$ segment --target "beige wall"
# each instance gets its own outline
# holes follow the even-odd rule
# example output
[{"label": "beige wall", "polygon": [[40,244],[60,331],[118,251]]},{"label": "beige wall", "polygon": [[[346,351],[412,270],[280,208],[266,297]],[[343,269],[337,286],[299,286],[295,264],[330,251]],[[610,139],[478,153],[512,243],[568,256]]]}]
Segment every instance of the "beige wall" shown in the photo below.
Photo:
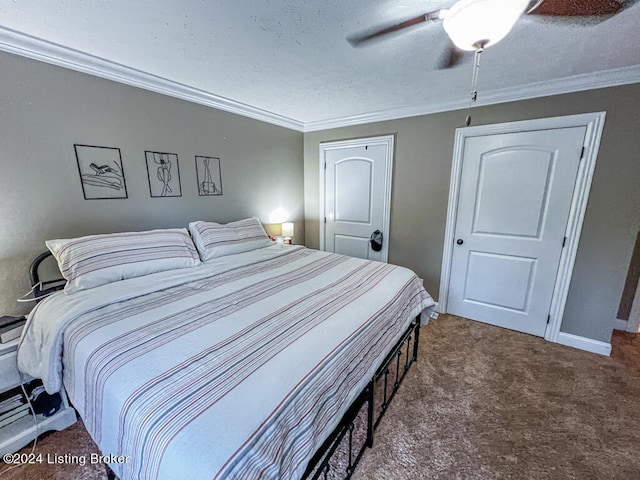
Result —
[{"label": "beige wall", "polygon": [[[473,110],[473,125],[479,125],[590,112],[607,111],[607,116],[561,331],[605,342],[610,339],[636,235],[640,226],[640,84],[625,86],[484,107]],[[434,296],[438,296],[454,136],[455,129],[463,124],[466,111],[456,111],[310,133],[304,135],[304,170],[306,245],[317,249],[319,241],[318,168],[319,142],[395,133],[396,139],[391,216],[389,261],[414,269],[425,281],[425,286]]]},{"label": "beige wall", "polygon": [[[107,232],[183,226],[196,219],[228,221],[254,215],[269,223],[273,210],[285,208],[296,223],[296,242],[304,243],[302,133],[16,56],[0,51],[0,234],[0,314],[24,313],[31,307],[17,304],[15,298],[28,289],[28,266],[34,256],[44,250],[45,239]],[[114,200],[84,200],[78,174],[73,143],[117,147],[121,149],[129,198]],[[182,190],[182,198],[150,198],[144,154],[145,149],[178,153]],[[198,197],[194,155],[208,155],[221,157],[224,196],[219,197]]]},{"label": "beige wall", "polygon": [[[390,133],[397,134],[390,239],[390,261],[412,268],[425,279],[425,287],[437,297],[438,292],[454,132],[462,123],[466,112],[451,112],[305,134],[209,108],[0,52],[0,168],[0,313],[23,313],[29,308],[18,305],[14,299],[28,288],[27,269],[32,257],[44,249],[44,239],[104,232],[182,226],[193,219],[230,220],[256,214],[266,221],[277,208],[287,209],[296,224],[296,242],[318,247],[318,142]],[[562,331],[603,341],[609,341],[634,242],[640,226],[640,104],[640,84],[479,108],[472,112],[475,125],[607,110],[607,118],[562,329]],[[129,195],[128,200],[83,200],[73,149],[74,142],[121,148]],[[178,153],[183,191],[182,198],[150,199],[143,151],[148,149]],[[222,157],[223,197],[197,197],[194,158],[195,154]]]}]

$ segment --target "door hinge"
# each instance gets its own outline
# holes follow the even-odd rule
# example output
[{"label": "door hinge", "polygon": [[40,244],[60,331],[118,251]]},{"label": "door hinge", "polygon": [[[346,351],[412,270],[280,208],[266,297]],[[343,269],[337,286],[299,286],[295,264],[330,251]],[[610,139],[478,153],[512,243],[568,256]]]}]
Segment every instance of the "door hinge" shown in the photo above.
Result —
[{"label": "door hinge", "polygon": [[550,322],[550,315],[549,313],[547,320],[547,326]]},{"label": "door hinge", "polygon": [[566,244],[567,237],[565,236],[563,240],[562,247],[564,248]]},{"label": "door hinge", "polygon": [[325,161],[324,166],[325,171],[327,167],[327,163]]},{"label": "door hinge", "polygon": [[580,156],[580,160],[582,160],[584,158],[586,150],[586,149],[583,145]]},{"label": "door hinge", "polygon": [[326,225],[327,222],[326,215],[324,218],[324,222]]}]

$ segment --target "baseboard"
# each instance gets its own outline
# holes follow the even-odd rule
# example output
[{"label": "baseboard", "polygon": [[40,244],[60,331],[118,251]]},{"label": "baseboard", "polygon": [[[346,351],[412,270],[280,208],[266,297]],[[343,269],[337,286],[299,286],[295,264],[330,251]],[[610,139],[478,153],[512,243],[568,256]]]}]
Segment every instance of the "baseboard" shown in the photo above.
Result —
[{"label": "baseboard", "polygon": [[617,330],[626,331],[628,326],[628,321],[626,320],[617,319],[615,320],[614,329]]},{"label": "baseboard", "polygon": [[557,339],[557,343],[579,349],[602,355],[609,356],[611,352],[611,344],[606,342],[597,341],[592,339],[562,332],[559,332]]}]

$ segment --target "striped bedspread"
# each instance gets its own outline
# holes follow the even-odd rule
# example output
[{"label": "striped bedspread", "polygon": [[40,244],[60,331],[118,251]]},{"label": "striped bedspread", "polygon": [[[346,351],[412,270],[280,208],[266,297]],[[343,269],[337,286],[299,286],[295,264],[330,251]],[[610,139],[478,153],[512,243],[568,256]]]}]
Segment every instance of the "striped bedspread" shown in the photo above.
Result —
[{"label": "striped bedspread", "polygon": [[158,273],[117,282],[69,295],[58,293],[39,303],[29,318],[18,352],[19,369],[43,380],[49,393],[59,390],[62,384],[103,454],[126,456],[126,462],[110,464],[120,479],[279,479],[300,478],[307,464],[413,318],[434,303],[414,273],[404,268],[296,247],[276,245],[226,257],[195,267]]}]

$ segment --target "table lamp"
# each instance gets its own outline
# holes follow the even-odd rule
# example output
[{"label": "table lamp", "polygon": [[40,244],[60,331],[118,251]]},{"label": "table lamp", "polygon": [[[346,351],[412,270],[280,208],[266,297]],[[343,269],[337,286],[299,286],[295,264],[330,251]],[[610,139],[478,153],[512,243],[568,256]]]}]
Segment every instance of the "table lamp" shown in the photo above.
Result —
[{"label": "table lamp", "polygon": [[284,222],[286,223],[282,223],[282,229],[283,243],[286,244],[291,245],[292,243],[292,238],[294,235],[294,224],[291,222]]}]

